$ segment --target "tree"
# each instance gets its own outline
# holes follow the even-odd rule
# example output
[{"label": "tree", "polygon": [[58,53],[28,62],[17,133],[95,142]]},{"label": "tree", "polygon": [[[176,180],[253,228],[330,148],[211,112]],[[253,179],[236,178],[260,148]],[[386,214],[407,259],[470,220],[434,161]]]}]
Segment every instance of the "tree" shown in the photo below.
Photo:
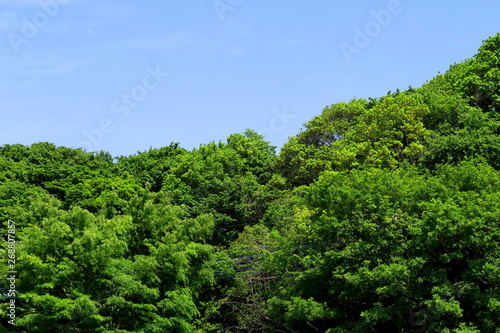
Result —
[{"label": "tree", "polygon": [[324,171],[354,169],[364,167],[396,167],[404,161],[416,162],[424,150],[424,142],[430,133],[424,126],[423,119],[429,111],[419,94],[411,93],[399,93],[369,102],[365,100],[353,100],[349,103],[340,103],[324,110],[322,114],[306,124],[306,130],[290,140],[283,148],[274,166],[275,170],[285,176],[293,186],[307,185],[314,181]]},{"label": "tree", "polygon": [[156,192],[160,191],[163,183],[164,179],[172,168],[177,164],[178,157],[188,152],[185,149],[181,148],[178,143],[172,143],[168,146],[156,149],[151,148],[148,151],[129,156],[122,156],[118,157],[118,162],[117,166],[120,173],[125,171],[130,173],[138,179],[143,187],[150,187],[151,191]]},{"label": "tree", "polygon": [[179,156],[177,163],[164,179],[163,190],[171,195],[174,203],[188,205],[192,217],[202,214],[212,214],[215,219],[217,228],[211,244],[227,246],[229,242],[237,237],[237,233],[242,230],[244,226],[257,223],[263,215],[269,196],[265,190],[265,184],[270,179],[272,158],[275,150],[259,135],[252,131],[248,130],[243,134],[234,134],[229,136],[226,143],[219,142],[206,144],[186,154]]},{"label": "tree", "polygon": [[304,266],[302,270],[286,273],[290,261],[285,254],[302,244],[283,242],[284,248],[272,262],[271,268],[277,273],[281,271],[282,281],[276,289],[276,295],[269,300],[268,314],[277,320],[286,323],[293,330],[310,331],[347,332],[399,332],[415,330],[424,327],[429,332],[440,332],[444,329],[457,329],[468,324],[482,332],[494,332],[500,323],[495,314],[499,287],[500,230],[495,218],[500,212],[498,197],[500,186],[500,174],[486,164],[475,161],[440,167],[436,176],[421,174],[411,169],[334,172],[326,172],[307,190],[305,210],[314,212],[302,224],[306,223],[302,230],[314,239],[314,245],[305,256],[295,258]]},{"label": "tree", "polygon": [[456,86],[459,92],[468,99],[472,106],[476,106],[487,112],[498,112],[500,109],[500,44],[500,33],[483,42],[477,54],[472,58],[465,62],[461,69],[461,74],[456,81]]},{"label": "tree", "polygon": [[[17,317],[17,325],[31,332],[52,332],[75,331],[102,332],[150,332],[167,331],[192,332],[195,319],[199,316],[197,297],[202,289],[214,281],[208,265],[213,248],[205,243],[213,231],[213,218],[208,215],[201,215],[194,219],[188,217],[184,208],[171,205],[165,193],[144,193],[140,198],[137,194],[129,200],[122,213],[108,217],[102,213],[95,215],[77,206],[69,210],[61,210],[62,203],[47,193],[32,198],[11,208],[10,213],[17,218],[17,263],[16,268],[19,272],[17,289],[25,292],[19,295]],[[1,250],[5,256],[7,242],[3,242]]]}]

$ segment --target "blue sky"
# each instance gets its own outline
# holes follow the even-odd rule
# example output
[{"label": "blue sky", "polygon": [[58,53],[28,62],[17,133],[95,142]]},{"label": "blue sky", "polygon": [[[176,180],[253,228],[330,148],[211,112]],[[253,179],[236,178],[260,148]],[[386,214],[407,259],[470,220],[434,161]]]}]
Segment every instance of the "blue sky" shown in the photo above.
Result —
[{"label": "blue sky", "polygon": [[279,147],[299,131],[303,124],[322,111],[325,106],[355,98],[378,97],[398,88],[417,87],[454,64],[474,55],[484,39],[499,32],[500,2],[491,0],[475,2],[398,0],[374,1],[317,0],[308,2],[295,0],[255,1],[243,0],[139,1],[47,0],[0,0],[0,144],[52,142],[58,145],[95,151],[106,150],[114,156],[127,155],[176,142],[188,149],[213,141],[225,140],[228,135],[250,128],[262,134],[274,145]]}]

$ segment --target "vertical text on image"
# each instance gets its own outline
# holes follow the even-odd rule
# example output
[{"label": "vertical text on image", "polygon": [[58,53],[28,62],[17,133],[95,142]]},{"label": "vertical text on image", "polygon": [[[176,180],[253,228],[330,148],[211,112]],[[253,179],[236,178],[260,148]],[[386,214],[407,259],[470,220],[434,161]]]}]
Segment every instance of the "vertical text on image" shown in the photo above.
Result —
[{"label": "vertical text on image", "polygon": [[8,245],[8,261],[7,263],[9,270],[7,271],[8,275],[7,279],[9,288],[7,295],[8,302],[7,309],[7,316],[11,319],[7,322],[11,325],[15,325],[16,317],[16,296],[17,292],[16,287],[16,278],[17,274],[16,267],[16,225],[15,221],[8,220],[8,233],[7,231],[8,239],[7,237]]}]

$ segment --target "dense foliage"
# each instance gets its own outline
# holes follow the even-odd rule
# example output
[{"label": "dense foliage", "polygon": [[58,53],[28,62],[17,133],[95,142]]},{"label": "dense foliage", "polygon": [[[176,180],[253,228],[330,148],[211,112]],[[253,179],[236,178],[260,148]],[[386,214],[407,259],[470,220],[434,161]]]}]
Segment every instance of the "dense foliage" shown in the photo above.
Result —
[{"label": "dense foliage", "polygon": [[[88,152],[40,142],[31,145],[7,144],[0,147],[0,215],[4,230],[0,249],[6,264],[2,266],[2,289],[10,288],[8,258],[13,252],[7,237],[15,235],[16,297],[4,295],[0,331],[35,332],[437,332],[500,332],[500,34],[485,41],[476,55],[419,87],[387,94],[381,98],[357,99],[332,105],[304,125],[304,129],[285,144],[277,156],[273,147],[254,131],[230,135],[225,142],[211,142],[189,151],[174,143],[162,148],[114,158],[107,152]],[[13,302],[16,307],[14,327],[7,305]]]}]

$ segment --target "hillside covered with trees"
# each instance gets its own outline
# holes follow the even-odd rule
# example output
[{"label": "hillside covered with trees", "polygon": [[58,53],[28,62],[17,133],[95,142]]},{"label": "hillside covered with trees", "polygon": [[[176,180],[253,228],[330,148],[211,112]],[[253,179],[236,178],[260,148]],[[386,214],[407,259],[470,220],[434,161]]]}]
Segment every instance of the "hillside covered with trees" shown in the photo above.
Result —
[{"label": "hillside covered with trees", "polygon": [[[326,107],[276,153],[276,149],[253,130],[229,136],[225,142],[211,142],[189,151],[175,143],[129,156],[112,157],[108,152],[88,152],[43,142],[30,145],[6,144],[0,147],[0,214],[3,229],[1,246],[3,299],[0,331],[31,332],[309,332],[348,333],[389,332],[500,333],[500,34],[485,40],[476,55],[449,68],[420,87],[392,92],[379,98],[355,99]],[[9,254],[15,254],[16,294],[8,296],[12,268],[8,264]],[[15,327],[9,314],[11,303],[15,304]],[[10,240],[15,235],[15,252]]]}]

